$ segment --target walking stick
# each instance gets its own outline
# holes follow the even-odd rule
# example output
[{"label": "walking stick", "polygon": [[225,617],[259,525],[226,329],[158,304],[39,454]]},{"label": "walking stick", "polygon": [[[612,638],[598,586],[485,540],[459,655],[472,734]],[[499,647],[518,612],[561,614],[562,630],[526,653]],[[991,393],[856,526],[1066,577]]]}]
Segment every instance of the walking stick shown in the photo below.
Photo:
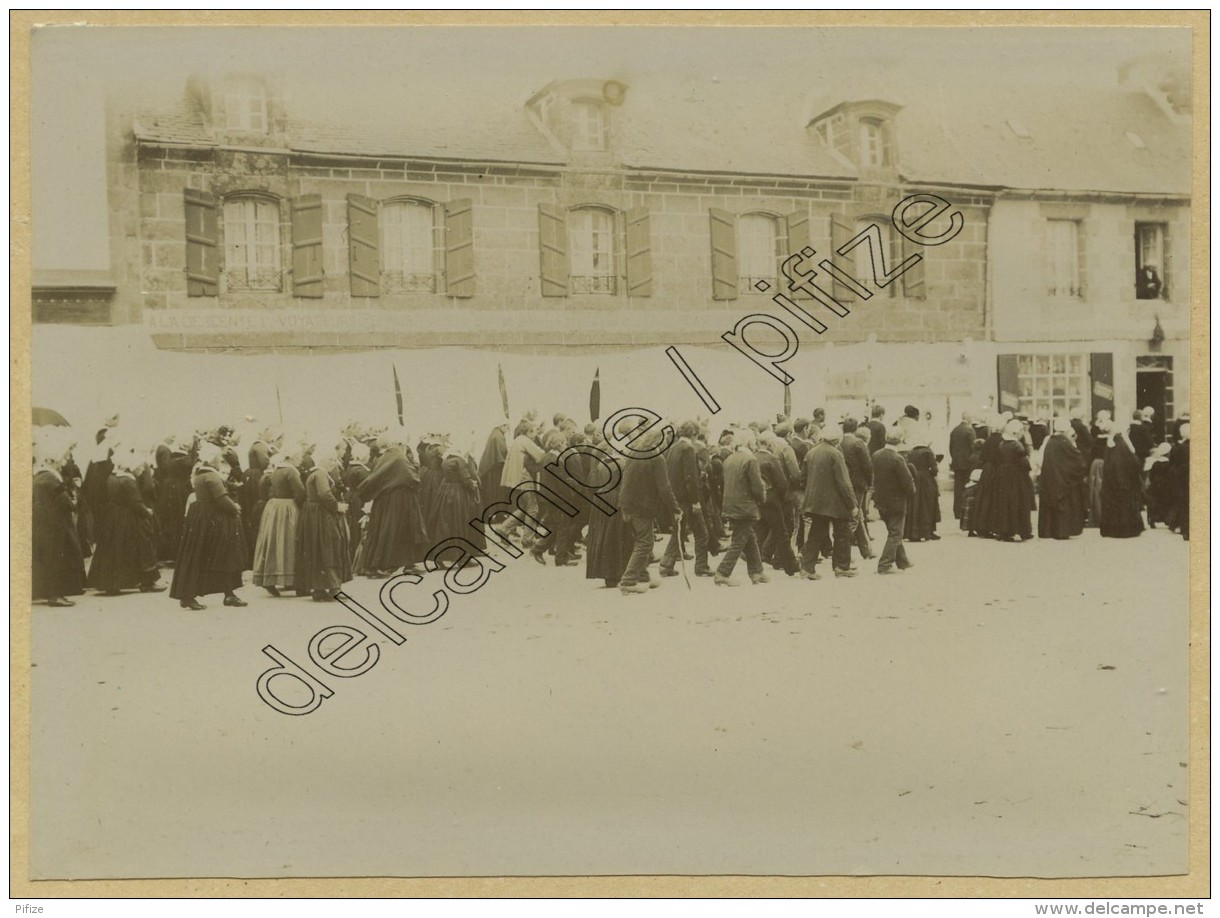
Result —
[{"label": "walking stick", "polygon": [[687,573],[681,526],[682,516],[680,512],[675,515],[674,525],[675,527],[675,535],[678,541],[678,556],[682,574],[688,590],[692,590],[691,582]]}]

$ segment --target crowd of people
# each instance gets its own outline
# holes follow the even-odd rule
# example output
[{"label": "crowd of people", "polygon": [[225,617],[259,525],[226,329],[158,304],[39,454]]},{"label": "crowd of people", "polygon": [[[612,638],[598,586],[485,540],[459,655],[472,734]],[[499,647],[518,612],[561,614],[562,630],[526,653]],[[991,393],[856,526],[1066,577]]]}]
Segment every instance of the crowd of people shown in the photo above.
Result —
[{"label": "crowd of people", "polygon": [[[540,479],[568,447],[590,444],[619,462],[621,484],[604,498],[620,512],[608,514],[587,506],[573,517],[536,492],[520,502],[525,518],[506,518],[506,527],[540,565],[585,566],[585,576],[628,594],[646,592],[687,570],[727,588],[740,585],[733,573],[742,557],[750,583],[766,583],[768,570],[817,581],[824,560],[836,578],[856,577],[855,557],[876,561],[876,573],[889,576],[913,567],[906,544],[940,539],[939,457],[917,409],[910,405],[892,425],[879,405],[868,416],[828,423],[824,412],[723,428],[715,438],[706,421],[672,422],[674,442],[651,459],[629,458],[606,441],[602,428],[556,414],[548,425],[531,412],[517,424],[493,427],[478,459],[437,433],[412,443],[400,424],[374,428],[352,423],[329,443],[287,439],[280,430],[265,427],[247,448],[244,466],[233,427],[169,436],[151,449],[125,434],[116,414],[81,444],[71,427],[36,428],[33,493],[33,595],[53,607],[69,606],[88,587],[108,597],[130,590],[167,593],[185,609],[202,610],[201,597],[222,593],[224,606],[247,606],[237,592],[250,571],[252,584],[274,598],[289,593],[329,602],[355,575],[384,580],[401,571],[419,573],[431,547],[456,536],[484,550],[485,538],[470,522],[521,486]],[[1011,542],[1032,540],[1035,508],[1039,538],[1067,539],[1094,525],[1104,537],[1129,537],[1160,524],[1189,538],[1189,419],[1175,420],[1164,443],[1156,443],[1150,412],[1141,410],[1126,429],[1101,412],[1090,427],[1080,418],[1048,425],[1001,413],[984,418],[968,411],[949,437],[954,516],[968,535]],[[617,431],[616,444],[631,440],[637,454],[664,434],[658,427]],[[875,552],[870,521],[884,526],[884,546]]]}]

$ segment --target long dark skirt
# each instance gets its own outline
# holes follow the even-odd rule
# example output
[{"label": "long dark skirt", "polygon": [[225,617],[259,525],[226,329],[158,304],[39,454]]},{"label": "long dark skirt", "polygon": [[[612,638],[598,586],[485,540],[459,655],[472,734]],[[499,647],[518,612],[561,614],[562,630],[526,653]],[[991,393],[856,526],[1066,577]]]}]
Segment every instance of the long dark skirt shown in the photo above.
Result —
[{"label": "long dark skirt", "polygon": [[1088,526],[1094,528],[1099,526],[1102,515],[1102,491],[1104,463],[1104,459],[1094,459],[1090,467],[1087,480],[1087,485],[1089,501],[1088,506]]},{"label": "long dark skirt", "polygon": [[1065,494],[1049,495],[1045,493],[1039,494],[1038,527],[1038,538],[1063,539],[1081,534],[1083,527],[1084,508],[1082,504],[1082,492],[1078,487],[1072,487]]},{"label": "long dark skirt", "polygon": [[108,536],[100,542],[89,569],[88,586],[103,591],[115,591],[153,584],[158,576],[158,550],[154,517],[141,512],[136,508],[112,505],[107,518]]},{"label": "long dark skirt", "polygon": [[1117,482],[1113,483],[1103,483],[1100,523],[1100,536],[1111,538],[1127,538],[1139,536],[1144,528],[1140,511],[1141,503],[1141,495],[1137,487],[1120,487]]},{"label": "long dark skirt", "polygon": [[373,501],[362,543],[359,561],[359,573],[391,570],[412,565],[420,561],[428,548],[427,536],[419,504],[411,488],[400,487],[383,491]]},{"label": "long dark skirt", "polygon": [[78,535],[70,511],[44,513],[36,506],[34,510],[32,548],[32,598],[37,599],[50,599],[84,594],[85,569]]},{"label": "long dark skirt", "polygon": [[178,555],[180,546],[186,503],[192,487],[189,480],[166,475],[159,483],[155,509],[159,532],[157,553],[160,561],[173,561]]},{"label": "long dark skirt", "polygon": [[346,518],[313,501],[308,501],[302,510],[299,523],[296,562],[296,587],[301,592],[321,591],[332,594],[352,578],[351,559],[346,522]]},{"label": "long dark skirt", "polygon": [[246,540],[239,516],[226,514],[214,505],[194,502],[187,511],[180,550],[177,559],[169,596],[181,600],[188,600],[203,595],[234,590],[241,586],[246,553]]},{"label": "long dark skirt", "polygon": [[936,534],[936,527],[941,518],[939,502],[939,491],[935,477],[928,470],[920,469],[915,474],[915,493],[908,505],[904,537],[908,541],[925,540]]},{"label": "long dark skirt", "polygon": [[1016,467],[1001,465],[996,468],[995,486],[992,496],[993,503],[988,515],[990,530],[997,538],[1008,539],[1019,536],[1023,539],[1033,538],[1031,515],[1035,504],[1032,480],[1027,471]]},{"label": "long dark skirt", "polygon": [[615,586],[624,573],[633,548],[633,533],[621,510],[610,517],[598,510],[594,510],[590,516],[587,540],[586,579],[602,579]]},{"label": "long dark skirt", "polygon": [[968,531],[988,537],[993,532],[992,515],[996,502],[997,468],[993,465],[988,465],[983,467],[979,480],[976,484],[973,501],[970,509]]},{"label": "long dark skirt", "polygon": [[441,480],[436,492],[432,520],[429,530],[430,541],[435,544],[452,537],[461,538],[480,548],[485,548],[485,539],[482,533],[469,525],[470,521],[480,517],[481,509],[477,496],[469,491],[459,482]]}]

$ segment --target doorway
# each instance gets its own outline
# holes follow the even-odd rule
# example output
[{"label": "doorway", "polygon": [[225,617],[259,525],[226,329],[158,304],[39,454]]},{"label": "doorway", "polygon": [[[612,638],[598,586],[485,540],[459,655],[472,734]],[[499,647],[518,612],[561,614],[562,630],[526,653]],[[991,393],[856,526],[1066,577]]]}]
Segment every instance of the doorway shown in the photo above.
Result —
[{"label": "doorway", "polygon": [[1173,401],[1172,357],[1158,356],[1137,357],[1136,382],[1136,406],[1141,409],[1151,407],[1155,412],[1152,423],[1154,437],[1158,443],[1164,440],[1167,419],[1171,417],[1174,410]]}]

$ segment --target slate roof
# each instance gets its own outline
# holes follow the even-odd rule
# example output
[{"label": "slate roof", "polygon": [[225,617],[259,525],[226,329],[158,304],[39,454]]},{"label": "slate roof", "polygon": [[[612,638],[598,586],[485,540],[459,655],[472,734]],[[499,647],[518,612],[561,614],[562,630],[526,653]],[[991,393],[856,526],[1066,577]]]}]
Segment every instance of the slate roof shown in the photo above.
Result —
[{"label": "slate roof", "polygon": [[[905,181],[1012,189],[1186,195],[1190,193],[1190,121],[1174,120],[1147,95],[1119,89],[1063,87],[1059,92],[1017,87],[981,92],[976,86],[897,83],[838,92],[759,75],[757,81],[688,77],[653,70],[632,75],[623,106],[611,109],[618,154],[624,166],[641,169],[852,179],[857,170],[832,153],[807,125],[810,117],[846,99],[880,98],[904,104],[895,121],[901,176]],[[389,80],[370,92],[312,91],[305,80],[294,80],[285,94],[288,148],[304,152],[561,166],[568,158],[533,124],[524,103],[545,84],[524,70],[518,80],[505,79],[503,73],[467,73],[423,85]],[[143,141],[215,146],[198,106],[189,101],[183,82],[181,92],[164,85],[158,93],[146,86],[137,108],[136,134]],[[1010,118],[1023,123],[1031,136],[1022,139],[1007,125]],[[1146,148],[1140,150],[1126,138],[1127,131],[1140,136]]]}]

